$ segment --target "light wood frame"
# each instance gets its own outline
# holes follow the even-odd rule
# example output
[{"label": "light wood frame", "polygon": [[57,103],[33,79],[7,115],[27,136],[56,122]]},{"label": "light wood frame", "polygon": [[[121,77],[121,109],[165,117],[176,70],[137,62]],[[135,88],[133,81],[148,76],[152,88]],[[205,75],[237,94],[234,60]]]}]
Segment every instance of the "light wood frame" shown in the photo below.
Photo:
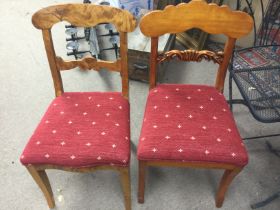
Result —
[{"label": "light wood frame", "polygon": [[[60,71],[67,70],[77,67],[89,70],[91,69],[98,70],[105,68],[112,71],[120,72],[122,79],[122,94],[124,98],[128,100],[128,79],[127,56],[127,32],[133,31],[136,26],[136,22],[133,16],[129,12],[116,8],[105,6],[86,4],[61,4],[44,8],[35,13],[32,18],[32,22],[35,27],[42,30],[43,38],[55,89],[55,95],[58,96],[62,95],[64,91]],[[56,56],[53,44],[51,30],[53,25],[62,21],[67,21],[76,26],[84,27],[88,27],[107,22],[114,24],[120,35],[120,57],[116,62],[97,60],[91,56],[80,60],[65,61],[60,57]],[[113,170],[119,172],[124,195],[125,205],[125,210],[131,210],[130,170],[128,166],[119,166],[105,165],[82,168],[77,168],[43,164],[41,165],[34,165],[30,164],[25,166],[42,191],[50,208],[54,208],[55,204],[52,190],[46,172],[47,169],[56,169],[74,172],[91,172],[97,170]]]},{"label": "light wood frame", "polygon": [[[211,60],[219,64],[216,80],[215,87],[218,91],[223,92],[225,79],[227,70],[232,54],[236,39],[246,35],[250,32],[253,26],[253,20],[248,14],[238,11],[232,11],[226,6],[219,6],[215,4],[208,4],[203,1],[195,0],[188,3],[183,3],[176,6],[168,6],[162,11],[153,11],[145,15],[140,22],[140,29],[144,35],[151,37],[150,77],[150,89],[154,88],[157,84],[156,69],[158,63],[175,57],[185,61],[195,61],[199,62],[203,59]],[[225,34],[228,38],[224,48],[224,52],[199,51],[193,50],[180,51],[176,50],[171,51],[158,55],[158,37],[166,33],[178,33],[192,28],[197,28],[211,34]],[[145,177],[146,170],[148,166],[169,167],[185,167],[200,168],[221,169],[225,170],[216,197],[216,206],[221,207],[223,203],[226,192],[234,177],[244,168],[233,164],[227,164],[208,162],[183,162],[148,160],[139,160],[138,203],[144,203]]]},{"label": "light wood frame", "polygon": [[[194,28],[195,32],[191,30],[176,34],[176,41],[178,41],[181,45],[187,49],[192,49],[199,50],[203,49],[203,47],[208,37],[208,34],[200,30],[195,30]],[[211,3],[215,3],[219,5],[221,5],[223,0],[205,0],[206,2]],[[183,2],[187,2],[185,1],[180,1]]]},{"label": "light wood frame", "polygon": [[[128,99],[128,81],[127,58],[127,33],[133,31],[136,26],[136,21],[132,15],[127,11],[112,7],[106,6],[87,4],[61,4],[44,8],[35,13],[32,18],[32,22],[35,27],[42,30],[43,37],[49,63],[54,84],[56,96],[60,96],[64,91],[60,71],[71,69],[75,67],[79,67],[83,69],[88,69],[99,70],[104,67],[108,70],[120,72],[122,77],[122,93],[125,98]],[[94,26],[100,23],[113,23],[120,34],[120,58],[115,61],[107,61],[97,60],[91,56],[80,60],[65,61],[60,57],[56,56],[54,49],[52,38],[51,29],[53,25],[62,21],[66,21],[78,27],[89,27]]]}]

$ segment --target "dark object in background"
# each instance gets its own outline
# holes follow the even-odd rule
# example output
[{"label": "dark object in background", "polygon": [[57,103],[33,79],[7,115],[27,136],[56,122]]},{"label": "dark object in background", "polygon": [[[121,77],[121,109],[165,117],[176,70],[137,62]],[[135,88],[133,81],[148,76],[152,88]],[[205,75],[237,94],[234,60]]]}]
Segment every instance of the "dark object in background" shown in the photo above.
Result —
[{"label": "dark object in background", "polygon": [[[66,25],[66,34],[70,37],[66,38],[67,43],[66,45],[66,49],[69,50],[67,53],[68,56],[74,56],[76,60],[81,58],[85,55],[84,54],[88,53],[93,57],[100,59],[102,58],[102,52],[109,50],[114,50],[116,58],[118,58],[119,54],[119,46],[118,48],[119,40],[119,33],[115,31],[114,27],[110,24],[106,23],[102,23],[94,27],[88,27],[84,28],[84,36],[80,37],[78,35],[78,28],[72,25]],[[105,36],[110,36],[110,42],[112,45],[112,47],[106,48],[101,48],[99,42],[100,44],[100,38],[103,37],[107,37]],[[105,24],[105,29],[109,31],[107,32],[109,33],[100,35],[96,32],[98,31],[98,26],[103,25]],[[79,50],[80,43],[78,42],[82,42],[85,41],[88,43],[89,49],[87,50]],[[101,5],[110,5],[110,2],[108,0],[104,0],[104,1],[99,4]],[[84,0],[83,3],[85,4],[89,4],[92,2],[88,0]]]},{"label": "dark object in background", "polygon": [[[149,78],[150,60],[150,52],[141,51],[129,49],[128,52],[128,63],[129,77],[130,79],[145,82],[149,82]],[[174,48],[175,41],[176,37],[174,34],[171,34],[168,39],[163,52],[169,51],[170,50]],[[168,63],[169,62],[164,62],[166,63],[159,64],[158,67],[157,75],[159,82],[163,77],[165,72],[165,68]]]}]

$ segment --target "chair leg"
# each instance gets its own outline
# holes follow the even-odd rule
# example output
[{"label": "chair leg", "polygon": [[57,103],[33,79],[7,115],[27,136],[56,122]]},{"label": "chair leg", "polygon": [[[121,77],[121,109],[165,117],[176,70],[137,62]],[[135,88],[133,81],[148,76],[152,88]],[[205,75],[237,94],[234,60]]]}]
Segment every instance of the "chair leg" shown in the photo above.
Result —
[{"label": "chair leg", "polygon": [[140,161],[139,159],[139,169],[138,174],[139,172],[138,181],[138,203],[144,203],[144,199],[145,185],[145,177],[146,167],[146,163],[144,161]]},{"label": "chair leg", "polygon": [[44,195],[47,201],[49,208],[53,208],[55,207],[55,203],[54,199],[53,194],[49,180],[45,171],[43,170],[38,171],[34,166],[30,165],[29,165],[25,167],[27,168],[27,169],[37,184],[40,188]]},{"label": "chair leg", "polygon": [[225,171],[223,175],[222,179],[220,183],[218,191],[216,195],[216,207],[220,208],[221,207],[222,207],[225,195],[229,186],[234,178],[242,169],[243,168],[235,168],[237,169],[229,170],[225,170]]},{"label": "chair leg", "polygon": [[233,78],[232,80],[232,73],[231,72],[232,68],[229,73],[229,103],[231,112],[233,112],[233,108],[232,95],[233,94],[232,91],[232,82]]},{"label": "chair leg", "polygon": [[124,168],[120,170],[121,182],[123,190],[125,203],[125,209],[127,210],[131,210],[131,193],[130,176],[130,171],[128,167],[126,168]]}]

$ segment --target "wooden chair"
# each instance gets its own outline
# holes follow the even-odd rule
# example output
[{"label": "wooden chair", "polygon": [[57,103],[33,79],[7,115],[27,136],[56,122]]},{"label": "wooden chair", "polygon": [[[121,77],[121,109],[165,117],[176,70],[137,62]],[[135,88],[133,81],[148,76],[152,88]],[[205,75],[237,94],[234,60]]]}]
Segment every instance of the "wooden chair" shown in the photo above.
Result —
[{"label": "wooden chair", "polygon": [[[162,11],[153,11],[145,15],[140,22],[140,28],[143,34],[152,38],[151,48],[150,69],[150,91],[148,97],[138,148],[139,171],[138,202],[144,203],[145,174],[147,166],[170,167],[185,167],[219,169],[225,169],[216,197],[216,206],[221,207],[228,187],[235,176],[241,171],[248,161],[247,153],[223,94],[224,84],[227,69],[236,39],[248,34],[251,30],[253,22],[250,16],[240,11],[232,11],[226,6],[219,7],[215,4],[208,4],[203,1],[196,0],[189,3],[183,3],[176,6],[168,6]],[[199,85],[156,84],[156,64],[175,58],[185,61],[200,61],[204,59],[219,64],[215,87]],[[157,50],[158,42],[158,37],[166,33],[178,33],[192,28],[198,28],[210,34],[225,34],[228,38],[223,52],[219,52],[187,50],[183,51],[173,50],[159,55]]]},{"label": "wooden chair", "polygon": [[[136,22],[132,15],[128,12],[120,9],[107,6],[103,6],[87,4],[62,4],[41,9],[33,15],[32,19],[33,25],[37,28],[42,30],[43,38],[55,89],[56,98],[51,103],[38,126],[27,144],[22,154],[20,159],[22,163],[27,169],[44,194],[50,208],[54,208],[55,204],[50,184],[46,173],[46,169],[56,169],[75,172],[90,172],[102,169],[119,171],[125,199],[125,210],[131,210],[130,185],[129,165],[130,157],[130,138],[128,88],[127,47],[127,33],[134,30]],[[113,62],[98,60],[92,57],[87,57],[81,60],[75,60],[65,61],[61,58],[56,56],[53,44],[51,30],[52,26],[61,21],[67,21],[76,26],[81,27],[90,27],[100,23],[113,23],[120,34],[120,58]],[[60,71],[69,70],[76,67],[79,67],[84,70],[88,70],[92,69],[97,70],[104,68],[120,73],[122,77],[122,92],[64,92]]]}]

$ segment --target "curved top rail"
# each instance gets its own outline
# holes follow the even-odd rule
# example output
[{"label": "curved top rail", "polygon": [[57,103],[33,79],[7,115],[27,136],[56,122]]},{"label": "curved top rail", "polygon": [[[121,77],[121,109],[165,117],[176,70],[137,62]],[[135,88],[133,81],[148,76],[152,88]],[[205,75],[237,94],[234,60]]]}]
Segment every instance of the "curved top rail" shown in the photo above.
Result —
[{"label": "curved top rail", "polygon": [[136,21],[132,14],[125,10],[109,6],[96,5],[88,4],[61,4],[59,5],[50,6],[37,11],[32,17],[32,22],[35,27],[39,29],[49,29],[55,24],[62,21],[67,21],[76,26],[81,27],[89,27],[94,26],[100,23],[111,23],[115,25],[116,29],[120,32],[130,32],[134,30],[136,26]]},{"label": "curved top rail", "polygon": [[151,12],[147,14],[141,19],[140,24],[140,28],[143,34],[147,36],[153,37],[157,37],[166,33],[178,33],[190,29],[194,28],[198,28],[208,33],[213,34],[223,34],[232,38],[239,38],[243,36],[248,34],[252,29],[253,25],[253,21],[251,17],[247,13],[239,11],[232,11],[227,5],[219,6],[215,4],[207,4],[206,2],[199,0],[194,0],[188,3],[182,3],[176,6],[167,6],[163,11],[157,10]]}]

